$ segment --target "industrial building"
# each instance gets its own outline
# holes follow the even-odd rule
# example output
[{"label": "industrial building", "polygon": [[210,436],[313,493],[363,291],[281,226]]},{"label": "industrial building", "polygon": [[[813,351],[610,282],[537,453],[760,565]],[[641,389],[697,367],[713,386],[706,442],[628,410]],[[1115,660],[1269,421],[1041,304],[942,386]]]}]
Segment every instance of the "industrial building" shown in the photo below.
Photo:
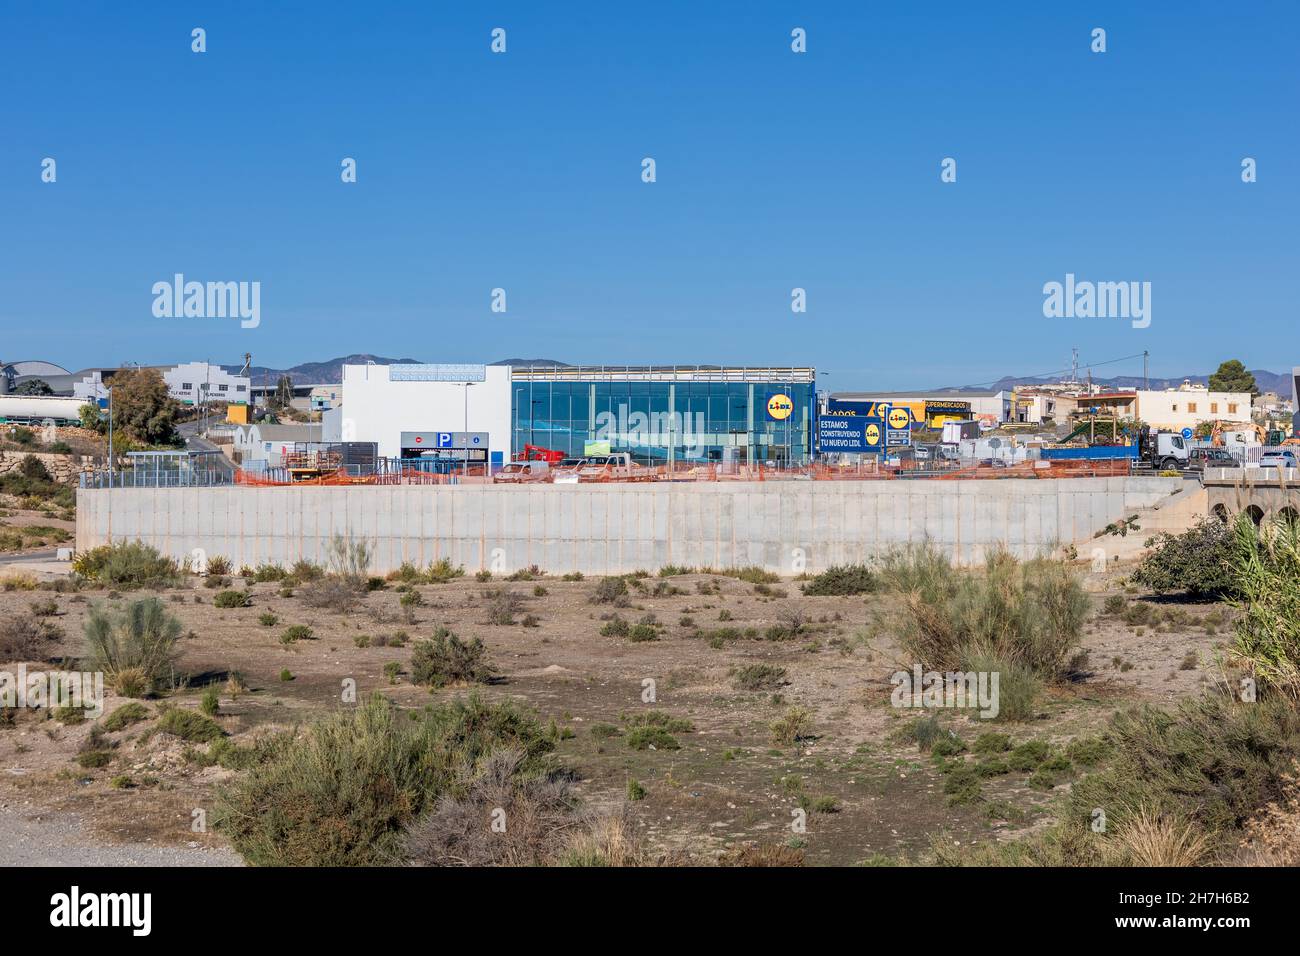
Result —
[{"label": "industrial building", "polygon": [[[232,374],[220,366],[205,362],[189,362],[175,365],[151,366],[161,373],[171,396],[184,405],[196,405],[205,402],[248,403],[250,396],[250,381],[247,375]],[[72,384],[71,394],[84,402],[97,403],[107,398],[107,391],[118,368],[84,369]]]},{"label": "industrial building", "polygon": [[559,450],[569,457],[628,451],[636,461],[647,464],[701,463],[740,464],[762,462],[802,464],[812,458],[815,416],[815,370],[810,367],[666,366],[552,366],[514,367],[511,371],[511,424],[514,450],[530,445]]},{"label": "industrial building", "polygon": [[509,460],[511,452],[510,367],[467,364],[411,364],[389,365],[343,365],[343,401],[338,413],[338,440],[377,442],[379,457],[501,464]]},{"label": "industrial building", "polygon": [[803,463],[811,459],[815,413],[815,372],[812,368],[715,366],[419,365],[345,365],[338,438],[378,442],[380,456],[500,464],[528,451],[529,446],[572,457],[628,452],[639,464],[784,462]]}]

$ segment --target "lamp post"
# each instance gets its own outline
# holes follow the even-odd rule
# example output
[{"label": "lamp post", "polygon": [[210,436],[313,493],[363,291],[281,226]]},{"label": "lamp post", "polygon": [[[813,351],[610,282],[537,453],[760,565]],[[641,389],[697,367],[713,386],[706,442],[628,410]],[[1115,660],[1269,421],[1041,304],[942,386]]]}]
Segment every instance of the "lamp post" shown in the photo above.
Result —
[{"label": "lamp post", "polygon": [[[470,382],[463,382],[464,392],[464,433],[468,435],[468,389],[476,383]],[[463,449],[464,458],[463,461],[463,476],[467,477],[468,471],[468,454],[469,448]]]}]

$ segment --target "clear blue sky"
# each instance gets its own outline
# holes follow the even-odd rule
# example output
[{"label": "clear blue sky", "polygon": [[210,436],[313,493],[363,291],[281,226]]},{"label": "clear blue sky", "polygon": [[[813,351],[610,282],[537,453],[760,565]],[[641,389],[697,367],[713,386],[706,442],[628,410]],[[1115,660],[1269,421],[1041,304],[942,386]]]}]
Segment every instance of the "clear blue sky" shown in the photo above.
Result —
[{"label": "clear blue sky", "polygon": [[[521,356],[584,362],[815,363],[831,389],[936,387],[1064,368],[1075,345],[1086,363],[1151,350],[1154,376],[1209,371],[1225,356],[1278,372],[1300,363],[1298,303],[1300,3],[1018,3],[321,3],[6,3],[0,24],[0,356],[81,366],[202,359],[284,366],[358,351],[455,363]],[[178,271],[190,279],[261,281],[262,325],[247,331],[230,319],[154,319],[150,286]],[[1042,285],[1070,272],[1086,280],[1152,282],[1152,326],[1138,330],[1122,319],[1044,319]],[[341,158],[357,159],[359,183],[340,182]],[[808,54],[790,52],[790,30],[808,30]],[[507,289],[508,313],[489,311],[491,288]],[[1108,53],[1090,53],[1090,30],[1106,28]],[[808,313],[790,312],[792,287],[807,289]],[[489,32],[507,29],[508,53],[492,55]],[[940,161],[957,158],[958,182],[940,183]],[[190,30],[205,27],[209,52],[191,53]],[[1257,159],[1259,182],[1241,183],[1240,161]],[[58,183],[40,182],[40,161],[57,159]],[[656,158],[658,182],[640,182],[644,156]],[[1105,368],[1107,374],[1141,372],[1138,361]]]}]

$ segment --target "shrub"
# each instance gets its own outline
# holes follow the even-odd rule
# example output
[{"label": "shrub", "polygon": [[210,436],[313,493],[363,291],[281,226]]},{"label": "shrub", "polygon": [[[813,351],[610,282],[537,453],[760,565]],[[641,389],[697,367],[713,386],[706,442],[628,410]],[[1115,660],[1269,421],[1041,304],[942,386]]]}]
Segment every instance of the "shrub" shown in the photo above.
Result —
[{"label": "shrub", "polygon": [[1242,519],[1235,526],[1232,565],[1237,602],[1242,612],[1235,621],[1235,634],[1231,652],[1233,662],[1248,669],[1265,690],[1277,690],[1295,702],[1300,700],[1300,526],[1287,521],[1257,530],[1249,519]]},{"label": "shrub", "polygon": [[647,791],[643,784],[634,779],[629,779],[627,783],[626,794],[628,800],[634,802],[642,800],[647,796]]},{"label": "shrub", "polygon": [[291,671],[286,668],[281,670],[279,676],[279,680],[282,682],[289,682],[295,679]]},{"label": "shrub", "polygon": [[200,709],[203,714],[210,717],[216,715],[220,709],[219,700],[219,695],[215,689],[208,689],[203,696],[200,705]]},{"label": "shrub", "polygon": [[924,599],[936,600],[950,591],[954,572],[950,561],[946,554],[928,540],[892,550],[879,561],[879,575],[883,583],[890,589],[898,592],[919,594]]},{"label": "shrub", "polygon": [[1119,826],[1142,810],[1196,823],[1212,834],[1238,831],[1258,810],[1282,797],[1293,762],[1300,753],[1300,713],[1282,698],[1262,699],[1250,704],[1239,703],[1223,693],[1180,702],[1171,712],[1147,706],[1120,712],[1110,720],[1109,736],[1114,740],[1113,755],[1107,766],[1075,783],[1070,794],[1070,821],[1084,826],[1094,807],[1105,807],[1108,822]]},{"label": "shrub", "polygon": [[427,583],[443,583],[462,576],[466,573],[463,566],[453,566],[448,558],[443,558],[431,563],[424,576]]},{"label": "shrub", "polygon": [[808,736],[811,729],[811,715],[809,711],[799,706],[791,706],[781,718],[768,724],[773,742],[779,745],[791,745]]},{"label": "shrub", "polygon": [[217,555],[208,559],[206,563],[206,570],[207,574],[215,576],[227,576],[231,574],[233,569],[231,561],[227,558],[223,556]]},{"label": "shrub", "polygon": [[1207,836],[1190,823],[1175,817],[1162,815],[1146,807],[1141,807],[1118,828],[1115,838],[1117,845],[1113,849],[1112,865],[1147,867],[1194,867],[1200,865],[1208,854],[1210,842]]},{"label": "shrub", "polygon": [[810,596],[831,596],[864,594],[875,590],[876,582],[873,573],[864,565],[832,566],[814,577],[802,586],[803,593]]},{"label": "shrub", "polygon": [[751,584],[771,584],[780,582],[780,576],[774,572],[770,572],[758,566],[747,566],[719,572]]},{"label": "shrub", "polygon": [[608,637],[625,637],[629,634],[630,627],[629,623],[618,615],[614,614],[600,629],[600,635]]},{"label": "shrub", "polygon": [[628,591],[626,580],[622,577],[608,577],[600,579],[590,597],[590,603],[597,604],[610,604],[627,595]]},{"label": "shrub", "polygon": [[994,732],[984,732],[977,738],[971,748],[974,753],[982,755],[999,754],[1011,749],[1011,740],[1008,735]]},{"label": "shrub", "polygon": [[159,731],[171,734],[189,742],[210,742],[224,736],[224,732],[218,724],[209,717],[194,711],[174,707],[165,711],[158,720],[156,726]]},{"label": "shrub", "polygon": [[[968,655],[964,663],[964,670],[968,673],[998,674],[996,701],[997,712],[992,719],[999,721],[1030,721],[1036,713],[1035,704],[1042,691],[1043,683],[1039,676],[1028,664],[983,652],[977,649]],[[971,701],[968,694],[966,706],[977,710],[981,705],[976,701]]]},{"label": "shrub", "polygon": [[56,616],[58,612],[58,606],[56,601],[52,599],[33,601],[30,606],[31,612],[33,616],[39,618]]},{"label": "shrub", "polygon": [[753,664],[742,667],[735,675],[734,682],[738,689],[751,691],[768,690],[774,690],[786,683],[786,668],[765,664]]},{"label": "shrub", "polygon": [[247,591],[225,590],[215,595],[213,599],[213,605],[218,608],[244,608],[252,605],[251,594]]},{"label": "shrub", "polygon": [[904,649],[927,669],[943,671],[958,670],[973,655],[1021,665],[1043,677],[1056,678],[1063,670],[1073,649],[1079,641],[1089,602],[1075,574],[1063,562],[1040,559],[1022,563],[1005,551],[996,551],[988,557],[983,573],[961,575],[928,598],[918,591],[907,596],[908,615],[900,637]]},{"label": "shrub", "polygon": [[642,622],[634,625],[630,628],[627,634],[627,638],[629,642],[647,642],[659,640],[659,635],[655,625]]},{"label": "shrub", "polygon": [[85,624],[85,668],[92,671],[103,671],[107,682],[124,696],[146,696],[156,691],[173,672],[177,644],[181,634],[181,622],[169,613],[158,598],[147,598],[132,602],[120,611],[91,606]]},{"label": "shrub", "polygon": [[[569,778],[557,773],[530,776],[523,771],[527,757],[519,750],[504,748],[489,754],[462,794],[442,793],[431,810],[409,826],[402,841],[402,849],[413,864],[436,866],[538,866],[550,864],[567,847],[570,831],[581,822],[582,815]],[[504,812],[505,829],[494,829],[483,824]]]},{"label": "shrub", "polygon": [[241,575],[247,580],[251,580],[256,583],[277,582],[284,580],[290,573],[283,568],[274,564],[265,563],[259,565],[254,569],[246,569],[251,573],[245,573],[241,570]]},{"label": "shrub", "polygon": [[295,643],[301,640],[307,640],[314,639],[314,631],[309,625],[297,624],[289,627],[283,631],[280,637],[280,643],[287,645]]},{"label": "shrub", "polygon": [[1234,587],[1232,564],[1236,544],[1234,530],[1214,517],[1206,517],[1178,536],[1162,531],[1149,541],[1150,549],[1131,577],[1132,581],[1157,593],[1176,592],[1196,597],[1226,596],[1232,594]]},{"label": "shrub", "polygon": [[261,613],[258,619],[260,624],[265,627],[272,627],[279,623],[279,619],[277,615],[270,611]]},{"label": "shrub", "polygon": [[629,729],[626,735],[626,740],[629,748],[636,750],[680,750],[680,744],[674,736],[666,729],[660,726],[637,726]]},{"label": "shrub", "polygon": [[515,615],[521,612],[523,607],[523,600],[520,595],[504,587],[488,594],[489,599],[488,610],[488,624],[506,626],[515,624]]},{"label": "shrub", "polygon": [[114,709],[101,723],[102,728],[108,732],[118,732],[134,724],[149,718],[150,714],[148,707],[137,701],[132,701]]},{"label": "shrub", "polygon": [[6,662],[43,659],[47,648],[60,632],[45,621],[35,617],[13,615],[0,619],[0,661]]},{"label": "shrub", "polygon": [[445,628],[439,627],[432,640],[420,640],[413,644],[411,666],[412,680],[417,684],[435,687],[443,687],[453,683],[490,683],[495,677],[495,672],[487,659],[486,648],[478,637],[466,642]]},{"label": "shrub", "polygon": [[177,584],[182,579],[177,561],[162,555],[153,547],[137,541],[104,545],[81,553],[74,559],[73,570],[78,575],[116,589],[126,590],[142,588],[159,589]]},{"label": "shrub", "polygon": [[801,867],[805,865],[804,849],[783,844],[773,844],[757,845],[750,842],[729,848],[718,860],[718,865],[724,867],[760,867],[764,868],[781,867]]},{"label": "shrub", "polygon": [[304,585],[301,592],[301,600],[309,607],[344,613],[355,610],[367,592],[366,579],[362,578],[345,577],[331,574],[314,579]]},{"label": "shrub", "polygon": [[276,740],[264,761],[235,783],[219,791],[215,821],[249,864],[281,866],[359,866],[393,864],[405,856],[402,844],[405,827],[431,808],[443,793],[467,795],[475,770],[493,751],[509,748],[523,754],[514,772],[527,777],[543,771],[545,756],[555,745],[535,718],[509,701],[491,705],[474,696],[432,708],[410,720],[377,694],[356,708],[333,714],[309,728],[301,738]]}]

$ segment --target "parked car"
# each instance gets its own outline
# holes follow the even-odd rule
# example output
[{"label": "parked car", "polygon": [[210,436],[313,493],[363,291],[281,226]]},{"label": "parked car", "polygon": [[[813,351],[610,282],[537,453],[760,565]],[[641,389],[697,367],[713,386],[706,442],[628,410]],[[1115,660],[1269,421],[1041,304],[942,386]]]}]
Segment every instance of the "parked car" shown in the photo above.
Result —
[{"label": "parked car", "polygon": [[1259,464],[1261,468],[1283,468],[1294,469],[1300,467],[1300,462],[1295,451],[1288,449],[1277,449],[1264,452],[1261,456]]},{"label": "parked car", "polygon": [[1207,468],[1234,468],[1238,467],[1237,461],[1225,448],[1194,448],[1190,450],[1187,468],[1194,470],[1203,470]]}]

